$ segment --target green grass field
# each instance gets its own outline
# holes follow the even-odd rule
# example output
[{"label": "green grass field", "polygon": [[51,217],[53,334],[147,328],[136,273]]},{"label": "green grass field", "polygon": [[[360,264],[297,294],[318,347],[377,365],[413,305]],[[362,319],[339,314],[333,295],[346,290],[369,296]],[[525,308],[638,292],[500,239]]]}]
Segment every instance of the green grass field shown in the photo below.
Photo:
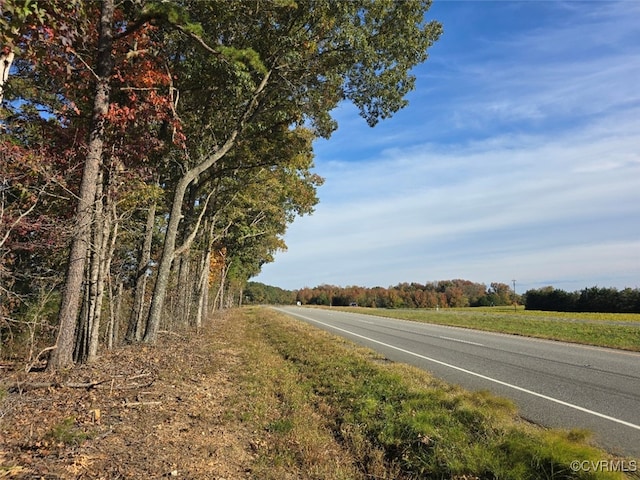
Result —
[{"label": "green grass field", "polygon": [[484,391],[471,392],[444,382],[417,368],[386,361],[378,354],[269,309],[249,307],[234,312],[234,323],[243,334],[237,349],[242,352],[243,363],[250,367],[238,380],[240,391],[233,403],[243,422],[259,436],[254,476],[265,479],[300,478],[335,480],[358,479],[451,479],[460,480],[619,479],[628,478],[621,472],[580,470],[572,467],[577,461],[586,464],[618,460],[588,444],[588,432],[544,429],[521,420],[513,403]]},{"label": "green grass field", "polygon": [[430,323],[455,326],[548,339],[635,351],[640,351],[640,314],[585,313],[534,311],[510,307],[484,307],[457,309],[382,309],[355,307],[330,307],[346,311]]}]

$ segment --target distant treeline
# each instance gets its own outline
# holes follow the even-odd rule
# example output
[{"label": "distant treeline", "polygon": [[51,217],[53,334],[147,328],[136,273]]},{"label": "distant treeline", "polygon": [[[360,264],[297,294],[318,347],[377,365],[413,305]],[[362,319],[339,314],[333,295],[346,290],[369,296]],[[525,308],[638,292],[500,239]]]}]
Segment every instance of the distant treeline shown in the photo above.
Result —
[{"label": "distant treeline", "polygon": [[495,282],[488,287],[484,284],[459,279],[430,282],[426,284],[414,283],[402,283],[387,288],[381,287],[370,288],[355,286],[342,287],[331,285],[322,285],[312,288],[307,287],[297,290],[286,290],[256,282],[248,282],[245,292],[245,302],[251,304],[292,304],[298,302],[305,305],[347,306],[353,305],[382,308],[450,308],[523,304],[529,310],[579,312],[640,313],[640,290],[628,288],[622,289],[593,287],[574,292],[568,292],[551,287],[529,290],[522,295],[517,295],[508,284]]},{"label": "distant treeline", "polygon": [[367,288],[356,286],[341,287],[330,285],[323,285],[312,288],[305,287],[299,290],[289,291],[255,282],[249,282],[245,291],[246,301],[250,303],[288,304],[298,302],[307,305],[320,305],[347,306],[355,304],[366,307],[389,308],[449,308],[474,306],[509,305],[521,300],[506,283],[491,283],[489,288],[484,284],[476,283],[466,280],[455,279],[424,284],[416,283],[402,283],[388,288],[380,287]]},{"label": "distant treeline", "polygon": [[621,290],[613,288],[602,288],[596,287],[586,288],[580,291],[568,292],[550,287],[526,291],[525,300],[526,309],[533,310],[574,312],[634,313],[640,313],[640,290],[628,288]]}]

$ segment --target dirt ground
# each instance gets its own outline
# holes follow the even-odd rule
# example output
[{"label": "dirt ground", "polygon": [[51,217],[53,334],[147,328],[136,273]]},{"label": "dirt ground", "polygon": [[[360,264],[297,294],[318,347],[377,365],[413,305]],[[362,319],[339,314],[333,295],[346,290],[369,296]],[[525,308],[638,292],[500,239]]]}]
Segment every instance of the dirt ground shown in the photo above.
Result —
[{"label": "dirt ground", "polygon": [[234,479],[251,478],[251,466],[255,451],[252,434],[234,413],[234,378],[242,369],[242,360],[230,335],[239,335],[227,326],[230,317],[219,317],[198,336],[185,337],[174,333],[163,333],[157,346],[125,346],[103,354],[95,364],[77,367],[67,372],[54,375],[44,372],[21,373],[18,367],[4,364],[0,372],[0,435],[0,478],[57,479],[118,479],[133,478]]}]

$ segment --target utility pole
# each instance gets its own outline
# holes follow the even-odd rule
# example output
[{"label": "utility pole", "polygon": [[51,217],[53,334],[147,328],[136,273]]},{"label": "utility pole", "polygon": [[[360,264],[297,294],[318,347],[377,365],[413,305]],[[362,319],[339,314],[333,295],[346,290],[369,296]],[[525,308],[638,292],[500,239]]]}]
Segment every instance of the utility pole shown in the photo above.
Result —
[{"label": "utility pole", "polygon": [[516,287],[516,279],[514,279],[512,280],[513,284],[513,289],[514,301],[513,299],[514,307],[514,311],[517,312],[517,306]]}]

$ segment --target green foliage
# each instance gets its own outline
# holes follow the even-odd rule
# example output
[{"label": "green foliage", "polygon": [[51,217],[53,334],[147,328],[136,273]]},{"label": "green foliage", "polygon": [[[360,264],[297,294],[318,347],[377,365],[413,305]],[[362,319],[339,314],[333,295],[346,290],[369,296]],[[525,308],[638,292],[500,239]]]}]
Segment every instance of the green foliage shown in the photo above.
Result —
[{"label": "green foliage", "polygon": [[494,307],[525,303],[527,310],[537,310],[562,312],[640,313],[640,290],[627,288],[620,291],[614,288],[604,288],[594,287],[571,293],[550,287],[527,291],[521,298],[505,283],[493,282],[488,289],[486,285],[459,279],[438,281],[425,284],[415,283],[403,283],[386,288],[379,287],[371,288],[352,286],[342,287],[331,285],[321,285],[310,289],[306,287],[295,291],[298,300],[305,304],[348,306],[355,303],[361,306],[392,308],[437,308]]},{"label": "green foliage", "polygon": [[241,49],[234,48],[232,47],[220,46],[219,49],[222,54],[234,62],[237,67],[243,70],[248,70],[247,66],[259,73],[266,74],[268,70],[261,60],[259,54],[251,48]]},{"label": "green foliage", "polygon": [[150,2],[146,4],[141,16],[144,19],[151,19],[164,21],[171,25],[175,25],[183,27],[185,31],[199,36],[203,34],[203,30],[200,23],[191,21],[189,11],[183,6],[175,2],[159,1],[161,2]]},{"label": "green foliage", "polygon": [[282,304],[291,304],[295,303],[295,293],[290,291],[285,290],[278,287],[269,286],[262,283],[249,281],[247,284],[244,292],[247,298],[247,302],[251,304],[269,304],[273,305]]},{"label": "green foliage", "polygon": [[77,427],[75,419],[73,417],[69,417],[52,427],[50,431],[45,436],[45,438],[53,442],[62,443],[66,445],[79,445],[84,441],[90,437],[88,433],[84,432]]},{"label": "green foliage", "polygon": [[457,279],[432,282],[424,285],[416,282],[400,284],[386,288],[380,287],[369,288],[354,286],[341,287],[332,285],[322,285],[311,288],[305,288],[294,291],[299,301],[304,304],[347,306],[355,304],[362,306],[385,308],[460,308],[470,306],[489,306],[512,305],[513,301],[519,299],[507,285],[500,283],[492,283],[488,290],[486,285],[464,280]]},{"label": "green foliage", "polygon": [[[311,150],[313,137],[307,129],[301,128],[292,129],[280,127],[270,129],[268,137],[258,131],[255,137],[244,139],[238,145],[236,149],[221,161],[216,170],[222,172],[239,164],[244,164],[243,174],[218,180],[219,194],[214,197],[214,209],[218,223],[226,226],[225,235],[218,241],[218,246],[224,247],[230,260],[229,279],[243,285],[252,276],[258,273],[262,264],[272,260],[274,252],[287,248],[282,239],[288,225],[297,216],[311,213],[318,200],[315,189],[323,180],[309,171],[313,165]],[[276,301],[276,299],[262,299],[259,293],[254,300],[252,292],[247,292],[251,302]],[[264,168],[265,163],[271,167]],[[285,303],[293,303],[291,299]]]},{"label": "green foliage", "polygon": [[552,479],[623,478],[622,474],[607,472],[573,472],[570,464],[575,459],[596,461],[608,458],[605,453],[586,444],[583,433],[536,429],[518,422],[513,404],[485,392],[471,393],[437,380],[414,368],[379,364],[377,356],[365,349],[356,349],[345,342],[336,342],[334,338],[272,312],[261,311],[250,324],[287,362],[288,368],[295,368],[303,382],[315,395],[314,403],[328,406],[332,413],[331,428],[353,452],[362,454],[361,461],[366,473],[366,453],[381,449],[389,469],[397,468],[408,478],[432,479],[473,477],[511,479]]},{"label": "green foliage", "polygon": [[[122,279],[129,288],[148,268],[136,265],[143,242],[144,209],[153,201],[158,201],[158,239],[166,232],[167,246],[187,240],[182,254],[224,252],[220,278],[234,295],[279,250],[285,249],[284,235],[289,224],[298,216],[313,213],[322,179],[313,172],[313,142],[319,137],[329,137],[337,125],[330,112],[342,101],[352,101],[371,126],[407,105],[406,94],[415,86],[411,69],[427,58],[427,49],[441,36],[440,23],[424,21],[430,0],[353,0],[345,3],[328,0],[281,0],[265,2],[242,0],[111,2],[4,0],[0,14],[0,49],[19,48],[7,95],[6,143],[1,144],[2,152],[19,148],[12,163],[23,166],[28,156],[46,175],[24,188],[22,182],[10,181],[19,203],[11,206],[11,214],[27,211],[32,204],[26,196],[35,192],[44,199],[20,227],[21,238],[31,239],[42,218],[52,222],[42,232],[61,231],[56,238],[47,238],[46,252],[55,252],[55,265],[35,247],[18,258],[13,249],[7,257],[27,265],[35,278],[43,271],[63,271],[68,247],[66,233],[71,232],[79,186],[87,186],[82,177],[89,143],[94,103],[109,107],[99,142],[92,142],[103,159],[101,205],[108,216],[104,234],[116,233],[114,255],[105,278]],[[98,52],[100,16],[115,7],[113,45]],[[152,245],[152,261],[164,275],[157,285],[165,285],[170,246],[159,263],[157,242]],[[109,242],[98,244],[95,258],[109,258]],[[110,80],[109,88],[96,90],[96,74]],[[166,221],[172,197],[175,201],[174,224]],[[74,323],[69,320],[62,331],[71,333]],[[202,288],[185,284],[185,290],[202,292]],[[39,213],[49,213],[55,201],[55,211],[50,218]]]},{"label": "green foliage", "polygon": [[593,312],[616,313],[640,313],[640,289],[627,288],[620,291],[614,288],[601,288],[596,286],[579,291],[569,292],[551,287],[526,291],[525,296],[527,309],[536,310],[566,312]]},{"label": "green foliage", "polygon": [[381,119],[387,118],[406,105],[405,95],[414,88],[415,77],[407,73],[413,66],[427,60],[427,51],[438,39],[442,33],[442,25],[436,21],[425,22],[425,15],[432,2],[426,0],[411,0],[400,2],[385,1],[371,2],[345,2],[344,10],[351,19],[350,25],[343,25],[340,37],[341,42],[356,46],[357,57],[351,59],[345,91],[346,95],[359,109],[369,125],[373,126]]},{"label": "green foliage", "polygon": [[[33,52],[38,49],[36,39],[44,39],[51,40],[52,35],[56,36],[55,40],[63,44],[70,45],[77,37],[82,25],[77,21],[85,7],[85,2],[81,0],[49,0],[45,1],[31,0],[3,0],[0,4],[0,50],[12,50],[17,54],[28,52]],[[39,57],[44,53],[40,48]],[[29,41],[24,41],[27,36]]]},{"label": "green foliage", "polygon": [[22,29],[26,26],[29,21],[35,21],[41,24],[45,22],[46,13],[44,9],[40,7],[37,0],[24,0],[20,1],[10,0],[6,0],[0,7],[0,47],[8,46],[13,47],[12,43],[19,37]]}]

